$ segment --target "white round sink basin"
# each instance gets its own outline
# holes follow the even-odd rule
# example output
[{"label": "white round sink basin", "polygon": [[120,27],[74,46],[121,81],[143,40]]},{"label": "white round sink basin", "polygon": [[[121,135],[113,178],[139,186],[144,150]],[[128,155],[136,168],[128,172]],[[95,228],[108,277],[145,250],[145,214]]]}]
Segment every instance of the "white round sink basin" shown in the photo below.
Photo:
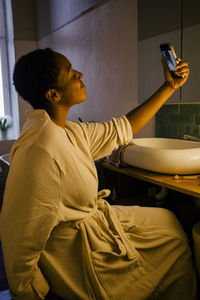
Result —
[{"label": "white round sink basin", "polygon": [[132,142],[133,144],[128,145],[126,149],[122,152],[122,159],[126,164],[140,168],[155,172],[171,174],[196,174],[200,173],[200,142],[189,141],[185,140],[176,139],[160,138],[135,138]]}]

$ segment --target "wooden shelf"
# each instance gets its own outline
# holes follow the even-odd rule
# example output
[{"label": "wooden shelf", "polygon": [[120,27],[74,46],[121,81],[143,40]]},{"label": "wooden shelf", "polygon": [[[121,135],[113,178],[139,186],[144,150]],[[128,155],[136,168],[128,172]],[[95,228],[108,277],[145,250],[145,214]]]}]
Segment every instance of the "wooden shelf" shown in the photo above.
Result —
[{"label": "wooden shelf", "polygon": [[200,198],[200,179],[181,179],[175,180],[172,175],[161,174],[152,172],[137,168],[133,167],[124,167],[126,168],[117,167],[113,165],[106,162],[103,162],[103,167],[131,177],[161,186],[170,189],[189,195],[198,198]]}]

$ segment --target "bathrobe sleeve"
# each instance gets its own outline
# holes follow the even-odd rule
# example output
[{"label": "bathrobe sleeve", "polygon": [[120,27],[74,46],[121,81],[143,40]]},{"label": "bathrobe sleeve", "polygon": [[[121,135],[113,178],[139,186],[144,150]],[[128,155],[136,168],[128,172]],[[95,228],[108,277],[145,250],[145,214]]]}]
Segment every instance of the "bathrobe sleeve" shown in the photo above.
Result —
[{"label": "bathrobe sleeve", "polygon": [[131,126],[126,116],[122,116],[122,117],[118,119],[114,118],[109,122],[97,123],[84,123],[85,129],[84,127],[87,140],[93,160],[99,159],[109,155],[120,146],[126,145],[131,142],[133,136]]},{"label": "bathrobe sleeve", "polygon": [[17,154],[12,160],[6,186],[3,206],[0,220],[1,236],[5,266],[11,294],[13,300],[31,300],[44,299],[49,290],[49,285],[42,273],[38,265],[39,258],[52,229],[58,224],[59,220],[58,210],[59,204],[59,173],[55,163],[48,153],[38,146],[32,146],[32,148]]}]

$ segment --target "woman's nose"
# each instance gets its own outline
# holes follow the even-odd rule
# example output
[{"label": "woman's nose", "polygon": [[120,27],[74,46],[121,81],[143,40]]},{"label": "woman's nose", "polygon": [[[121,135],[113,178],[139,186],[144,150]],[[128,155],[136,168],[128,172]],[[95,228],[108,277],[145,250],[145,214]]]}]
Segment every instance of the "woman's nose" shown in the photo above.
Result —
[{"label": "woman's nose", "polygon": [[78,79],[82,79],[83,78],[83,74],[81,72],[77,71],[76,70],[77,77]]},{"label": "woman's nose", "polygon": [[84,78],[83,77],[83,74],[80,72],[78,72],[79,78],[80,79]]}]

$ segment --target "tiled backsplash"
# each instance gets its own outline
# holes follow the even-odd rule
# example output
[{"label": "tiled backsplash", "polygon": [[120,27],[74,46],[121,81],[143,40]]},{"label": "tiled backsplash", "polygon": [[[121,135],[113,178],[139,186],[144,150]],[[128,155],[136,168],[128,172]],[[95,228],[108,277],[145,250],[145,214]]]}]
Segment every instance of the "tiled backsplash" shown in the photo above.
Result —
[{"label": "tiled backsplash", "polygon": [[165,104],[159,111],[156,115],[155,137],[159,137],[172,138],[182,139],[184,134],[194,135],[192,136],[200,137],[200,103],[183,103],[179,104],[179,103],[175,104],[169,103],[171,104]]}]

